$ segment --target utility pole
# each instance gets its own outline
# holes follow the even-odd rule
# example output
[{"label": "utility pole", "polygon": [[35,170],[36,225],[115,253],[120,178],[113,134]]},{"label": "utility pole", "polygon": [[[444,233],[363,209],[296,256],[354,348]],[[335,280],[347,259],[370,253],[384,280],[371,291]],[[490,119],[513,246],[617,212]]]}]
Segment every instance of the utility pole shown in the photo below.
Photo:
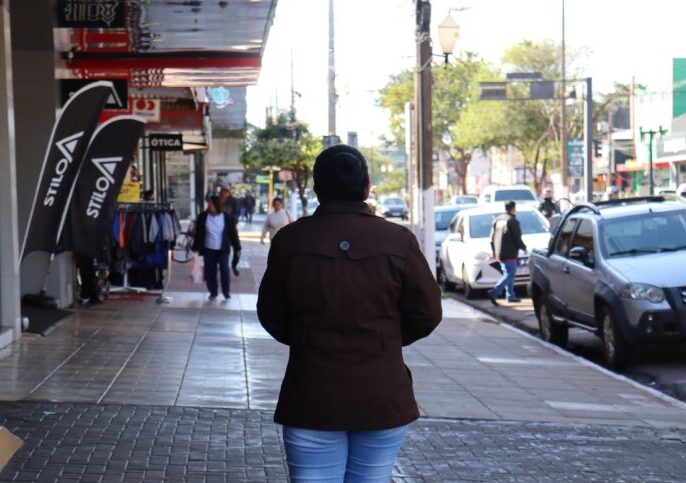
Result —
[{"label": "utility pole", "polygon": [[568,180],[567,145],[566,112],[566,44],[565,31],[566,27],[565,12],[565,0],[561,0],[562,16],[561,63],[561,93],[560,128],[562,175],[563,197],[568,198],[569,193]]},{"label": "utility pole", "polygon": [[335,69],[334,44],[334,0],[329,0],[329,42],[328,89],[329,100],[328,107],[328,133],[331,137],[336,135],[336,102]]},{"label": "utility pole", "polygon": [[586,89],[584,126],[585,136],[585,158],[586,198],[588,202],[593,202],[593,114],[593,99],[592,78],[588,78],[586,78]]},{"label": "utility pole", "polygon": [[432,50],[430,32],[431,10],[431,4],[429,0],[416,0],[416,31],[417,63],[415,77],[415,100],[417,153],[418,179],[418,185],[421,191],[419,196],[420,204],[419,237],[422,248],[431,268],[435,273],[435,246],[434,237],[435,233],[434,212],[432,126],[432,76],[431,72]]}]

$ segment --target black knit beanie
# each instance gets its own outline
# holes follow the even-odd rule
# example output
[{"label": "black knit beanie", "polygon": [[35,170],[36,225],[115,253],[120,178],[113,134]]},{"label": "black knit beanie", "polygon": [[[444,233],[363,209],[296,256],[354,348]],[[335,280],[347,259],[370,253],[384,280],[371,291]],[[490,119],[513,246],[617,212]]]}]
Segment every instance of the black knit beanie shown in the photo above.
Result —
[{"label": "black knit beanie", "polygon": [[370,181],[367,164],[365,159],[361,152],[350,146],[343,144],[339,144],[323,150],[316,159],[314,167],[314,189],[320,202],[335,201],[365,201],[365,190]]}]

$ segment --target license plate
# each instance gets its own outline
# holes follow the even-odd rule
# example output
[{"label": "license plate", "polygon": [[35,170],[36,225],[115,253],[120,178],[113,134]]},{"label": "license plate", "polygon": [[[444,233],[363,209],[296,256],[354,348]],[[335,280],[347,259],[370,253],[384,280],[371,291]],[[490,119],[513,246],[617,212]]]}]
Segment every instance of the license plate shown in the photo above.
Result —
[{"label": "license plate", "polygon": [[522,275],[528,275],[529,273],[529,267],[527,266],[519,266],[517,270],[517,274]]},{"label": "license plate", "polygon": [[519,258],[518,261],[518,266],[521,267],[528,267],[528,263],[529,261],[528,257],[524,258]]}]

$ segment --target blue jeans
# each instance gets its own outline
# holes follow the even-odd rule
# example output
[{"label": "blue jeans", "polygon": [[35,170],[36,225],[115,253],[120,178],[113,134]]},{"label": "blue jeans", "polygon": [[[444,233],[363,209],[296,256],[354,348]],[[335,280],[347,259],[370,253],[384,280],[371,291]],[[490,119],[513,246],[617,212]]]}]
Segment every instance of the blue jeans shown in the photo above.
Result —
[{"label": "blue jeans", "polygon": [[499,297],[505,289],[506,294],[508,301],[516,298],[514,287],[515,280],[518,264],[517,260],[513,260],[511,261],[502,261],[500,262],[503,273],[501,278],[494,288],[489,291],[496,297]]},{"label": "blue jeans", "polygon": [[391,475],[400,447],[404,440],[408,426],[403,426],[387,430],[365,431],[320,431],[283,426],[283,434],[291,482],[295,483],[304,482],[340,483],[373,482],[386,483],[390,481]]},{"label": "blue jeans", "polygon": [[212,297],[217,297],[218,293],[217,274],[217,266],[219,266],[220,277],[221,281],[222,294],[228,297],[230,290],[229,254],[222,254],[222,250],[215,250],[205,249],[203,254],[204,262],[204,276],[207,287]]}]

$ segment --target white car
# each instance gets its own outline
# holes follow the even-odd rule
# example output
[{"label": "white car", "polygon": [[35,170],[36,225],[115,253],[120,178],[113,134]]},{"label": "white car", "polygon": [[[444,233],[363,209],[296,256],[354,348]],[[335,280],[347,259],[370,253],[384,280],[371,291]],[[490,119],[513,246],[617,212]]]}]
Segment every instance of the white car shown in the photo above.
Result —
[{"label": "white car", "polygon": [[[444,290],[450,290],[458,286],[462,288],[468,298],[474,297],[476,291],[493,288],[501,277],[500,264],[493,257],[490,242],[491,230],[495,218],[504,212],[502,208],[488,206],[463,210],[457,216],[450,233],[442,243],[439,258],[438,278]],[[517,214],[522,233],[522,238],[529,251],[533,249],[547,249],[550,238],[549,223],[535,207],[524,205],[518,207]],[[526,286],[529,280],[528,254],[520,252],[518,272],[515,281],[515,286]]]},{"label": "white car", "polygon": [[479,199],[479,204],[483,204],[498,203],[502,207],[507,201],[514,201],[519,205],[525,204],[536,206],[540,203],[532,189],[525,185],[499,186],[492,185],[485,188],[482,192]]}]

